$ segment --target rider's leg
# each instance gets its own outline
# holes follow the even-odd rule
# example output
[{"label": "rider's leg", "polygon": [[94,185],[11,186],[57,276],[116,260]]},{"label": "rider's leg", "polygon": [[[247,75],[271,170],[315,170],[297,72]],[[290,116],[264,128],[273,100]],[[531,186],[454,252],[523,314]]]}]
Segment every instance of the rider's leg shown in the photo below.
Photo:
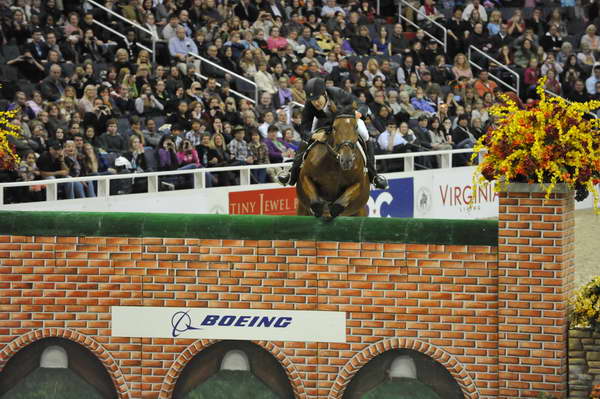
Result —
[{"label": "rider's leg", "polygon": [[388,184],[387,179],[383,176],[377,174],[376,168],[374,148],[373,140],[368,140],[365,142],[366,146],[367,169],[369,176],[369,181],[378,189],[388,189]]},{"label": "rider's leg", "polygon": [[372,182],[375,187],[379,189],[386,189],[388,186],[387,179],[383,176],[377,174],[375,162],[374,146],[373,142],[369,138],[368,130],[363,120],[359,118],[357,120],[357,130],[361,139],[365,145],[364,145],[367,161],[367,168],[369,176],[369,181]]},{"label": "rider's leg", "polygon": [[291,167],[289,171],[285,169],[278,174],[277,179],[281,185],[290,185],[292,186],[296,184],[299,175],[299,171],[302,163],[304,154],[309,145],[309,143],[302,141],[296,154]]}]

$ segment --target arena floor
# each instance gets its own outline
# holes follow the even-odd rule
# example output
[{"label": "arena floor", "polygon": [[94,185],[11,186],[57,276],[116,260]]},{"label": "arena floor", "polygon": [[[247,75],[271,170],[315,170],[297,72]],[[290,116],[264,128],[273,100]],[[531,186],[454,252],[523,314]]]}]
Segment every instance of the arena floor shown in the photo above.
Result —
[{"label": "arena floor", "polygon": [[580,210],[575,212],[575,222],[576,229],[575,233],[576,243],[576,274],[575,278],[576,288],[590,281],[591,277],[600,275],[600,261],[596,250],[600,241],[600,215],[595,215],[593,209]]}]

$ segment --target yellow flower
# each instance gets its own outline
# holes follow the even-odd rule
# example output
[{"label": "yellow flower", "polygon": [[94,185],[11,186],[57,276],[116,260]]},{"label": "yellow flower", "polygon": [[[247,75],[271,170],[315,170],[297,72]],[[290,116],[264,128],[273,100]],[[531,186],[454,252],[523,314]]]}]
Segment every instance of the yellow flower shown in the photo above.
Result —
[{"label": "yellow flower", "polygon": [[588,327],[596,325],[596,323],[600,323],[600,276],[594,278],[587,284],[579,289],[576,293],[575,297],[570,300],[571,308],[571,326],[576,327]]},{"label": "yellow flower", "polygon": [[20,160],[14,149],[10,144],[9,140],[9,136],[18,137],[19,135],[20,127],[10,123],[10,120],[16,116],[16,111],[8,111],[6,112],[0,112],[0,169],[7,169],[16,166]]},{"label": "yellow flower", "polygon": [[[598,211],[598,194],[595,185],[600,182],[600,119],[588,117],[590,112],[600,107],[600,101],[591,101],[584,103],[570,103],[559,97],[547,98],[544,91],[545,77],[538,82],[537,92],[541,100],[532,108],[521,109],[507,97],[502,97],[504,104],[497,104],[490,109],[490,113],[495,117],[495,125],[475,144],[473,160],[481,150],[486,153],[484,160],[479,164],[473,177],[473,190],[486,181],[500,180],[505,184],[516,181],[527,182],[548,183],[546,194],[548,198],[557,183],[565,183],[572,189],[586,189],[594,195],[594,208]],[[496,190],[502,189],[502,184],[496,184]]]}]

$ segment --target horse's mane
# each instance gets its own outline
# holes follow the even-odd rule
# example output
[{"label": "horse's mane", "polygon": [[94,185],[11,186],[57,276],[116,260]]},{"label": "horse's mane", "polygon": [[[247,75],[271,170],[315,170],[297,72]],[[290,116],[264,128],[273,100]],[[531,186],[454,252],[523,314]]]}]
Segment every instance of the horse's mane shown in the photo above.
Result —
[{"label": "horse's mane", "polygon": [[358,107],[357,102],[353,99],[346,97],[344,97],[340,102],[335,104],[336,110],[334,113],[334,118],[342,115],[354,115],[355,111]]}]

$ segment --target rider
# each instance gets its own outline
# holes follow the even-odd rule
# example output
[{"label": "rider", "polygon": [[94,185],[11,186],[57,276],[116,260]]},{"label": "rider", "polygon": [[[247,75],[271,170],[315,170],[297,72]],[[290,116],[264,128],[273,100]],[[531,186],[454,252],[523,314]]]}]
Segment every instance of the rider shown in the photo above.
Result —
[{"label": "rider", "polygon": [[[313,139],[309,134],[319,129],[328,128],[332,125],[335,106],[341,104],[350,104],[355,101],[355,97],[340,88],[334,87],[327,88],[322,78],[312,78],[307,83],[305,87],[307,102],[303,110],[300,134],[304,140],[295,157],[292,166],[289,171],[285,170],[279,173],[277,177],[279,182],[284,185],[294,185],[297,181],[305,150]],[[365,148],[369,180],[377,189],[384,189],[388,187],[387,179],[381,175],[377,175],[375,164],[375,159],[373,142],[369,139],[369,135],[364,121],[357,114],[358,132]]]}]

